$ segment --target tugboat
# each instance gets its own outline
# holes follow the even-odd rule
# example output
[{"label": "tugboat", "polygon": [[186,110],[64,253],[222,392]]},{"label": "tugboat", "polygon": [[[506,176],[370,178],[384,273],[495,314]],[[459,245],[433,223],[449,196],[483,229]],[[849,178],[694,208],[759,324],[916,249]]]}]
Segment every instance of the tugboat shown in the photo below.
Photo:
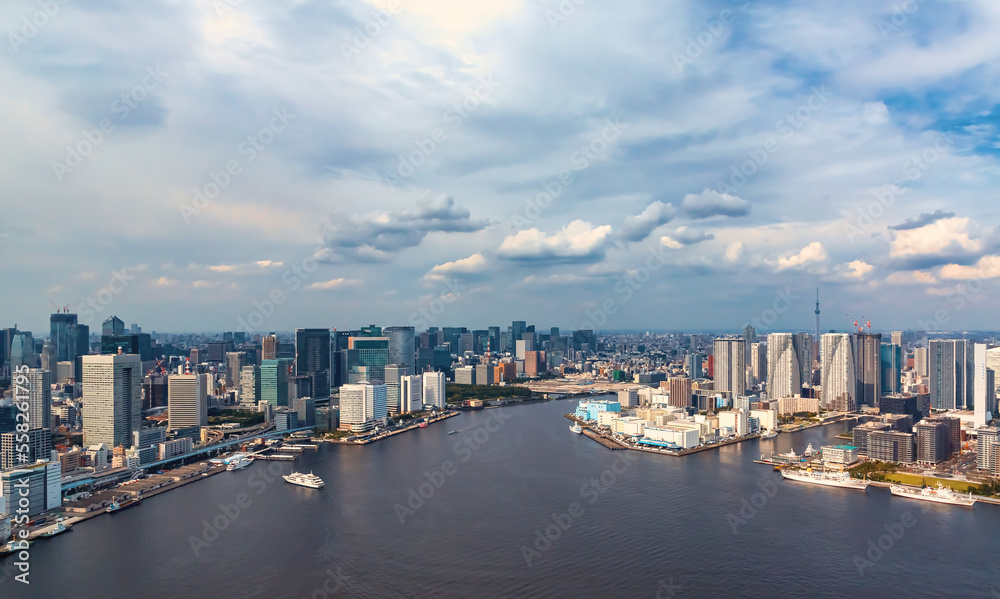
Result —
[{"label": "tugboat", "polygon": [[41,538],[50,538],[58,535],[72,530],[72,528],[65,526],[62,522],[58,522],[55,528],[44,533],[37,535]]},{"label": "tugboat", "polygon": [[140,503],[142,499],[138,498],[133,499],[127,496],[123,496],[123,500],[119,501],[117,495],[113,500],[110,506],[106,508],[106,513],[112,513],[134,507]]},{"label": "tugboat", "polygon": [[778,434],[777,431],[772,430],[768,430],[760,434],[760,439],[771,439],[776,438]]}]

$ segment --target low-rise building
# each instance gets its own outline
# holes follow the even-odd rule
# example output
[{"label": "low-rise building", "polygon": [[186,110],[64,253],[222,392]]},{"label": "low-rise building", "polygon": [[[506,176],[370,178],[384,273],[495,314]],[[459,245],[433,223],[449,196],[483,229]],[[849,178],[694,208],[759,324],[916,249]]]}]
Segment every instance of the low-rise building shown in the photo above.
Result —
[{"label": "low-rise building", "polygon": [[642,436],[644,432],[646,421],[637,417],[623,417],[614,420],[612,429],[616,433],[628,436]]},{"label": "low-rise building", "polygon": [[839,445],[835,446],[822,446],[821,448],[823,461],[829,464],[846,465],[851,465],[858,462],[858,448],[850,445]]},{"label": "low-rise building", "polygon": [[820,400],[817,398],[804,398],[797,395],[792,397],[778,398],[778,411],[779,415],[791,415],[797,413],[805,412],[818,413],[820,410]]},{"label": "low-rise building", "polygon": [[776,430],[778,425],[777,416],[777,410],[767,409],[751,409],[749,415],[752,417],[757,419],[761,430]]},{"label": "low-rise building", "polygon": [[590,421],[597,421],[599,413],[604,411],[621,413],[621,405],[618,401],[602,400],[589,401],[585,400],[581,400],[575,414],[577,418]]},{"label": "low-rise building", "polygon": [[189,437],[184,437],[164,442],[159,445],[159,450],[158,459],[162,460],[190,453],[193,449],[193,440]]},{"label": "low-rise building", "polygon": [[20,510],[23,508],[22,499],[28,498],[27,514],[30,518],[45,511],[58,508],[61,504],[62,481],[61,476],[61,464],[57,461],[39,461],[32,464],[0,472],[0,513],[24,515]]},{"label": "low-rise building", "polygon": [[700,436],[696,429],[672,425],[662,427],[654,427],[646,426],[643,440],[646,440],[675,445],[682,449],[688,449],[699,446]]}]

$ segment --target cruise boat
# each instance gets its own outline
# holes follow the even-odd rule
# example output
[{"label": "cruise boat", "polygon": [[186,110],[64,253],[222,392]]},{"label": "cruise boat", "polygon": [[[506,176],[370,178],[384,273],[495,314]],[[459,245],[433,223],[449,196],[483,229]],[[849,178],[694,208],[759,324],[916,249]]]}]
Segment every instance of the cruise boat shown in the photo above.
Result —
[{"label": "cruise boat", "polygon": [[323,488],[325,484],[323,480],[316,476],[311,471],[309,474],[293,472],[289,475],[284,475],[282,479],[291,484],[317,489]]},{"label": "cruise boat", "polygon": [[778,434],[777,431],[771,430],[769,430],[764,432],[760,434],[760,439],[771,439],[776,438]]},{"label": "cruise boat", "polygon": [[811,443],[809,443],[803,455],[806,457],[810,457],[814,455],[816,452],[813,447]]},{"label": "cruise boat", "polygon": [[581,434],[582,432],[582,428],[579,424],[575,424],[569,427],[571,431],[577,434]]},{"label": "cruise boat", "polygon": [[914,499],[967,507],[971,507],[978,500],[970,494],[966,495],[956,493],[951,489],[939,483],[936,488],[928,487],[917,488],[900,485],[890,485],[890,491],[892,495]]},{"label": "cruise boat", "polygon": [[793,470],[785,468],[781,470],[782,477],[790,480],[828,486],[865,490],[870,482],[866,480],[852,479],[848,472],[837,472],[815,471],[811,469],[801,470]]},{"label": "cruise boat", "polygon": [[50,538],[66,532],[70,532],[71,528],[66,526],[61,522],[58,522],[55,528],[44,533],[39,534],[39,538]]},{"label": "cruise boat", "polygon": [[247,455],[245,456],[239,456],[231,461],[227,465],[227,471],[233,471],[237,470],[242,469],[248,466],[252,463],[254,459],[252,456]]}]

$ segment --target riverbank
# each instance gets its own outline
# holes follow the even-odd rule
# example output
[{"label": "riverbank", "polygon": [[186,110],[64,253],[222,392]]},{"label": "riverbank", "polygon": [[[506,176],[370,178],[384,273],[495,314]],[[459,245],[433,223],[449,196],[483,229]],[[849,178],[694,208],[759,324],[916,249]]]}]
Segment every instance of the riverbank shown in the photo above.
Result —
[{"label": "riverbank", "polygon": [[[347,445],[366,445],[389,437],[416,429],[421,428],[420,421],[406,427],[382,433],[374,437],[361,440],[333,439],[324,439],[324,441],[331,443]],[[433,417],[429,417],[425,419],[428,425],[453,417],[457,416],[461,413],[457,411],[449,411]]]},{"label": "riverbank", "polygon": [[703,451],[707,451],[759,438],[759,433],[752,434],[747,436],[703,445],[683,450],[660,449],[635,445],[617,440],[594,430],[583,420],[579,419],[572,414],[564,414],[564,417],[570,420],[582,428],[582,434],[610,449],[625,449],[661,455],[667,455],[677,457],[682,457]]}]

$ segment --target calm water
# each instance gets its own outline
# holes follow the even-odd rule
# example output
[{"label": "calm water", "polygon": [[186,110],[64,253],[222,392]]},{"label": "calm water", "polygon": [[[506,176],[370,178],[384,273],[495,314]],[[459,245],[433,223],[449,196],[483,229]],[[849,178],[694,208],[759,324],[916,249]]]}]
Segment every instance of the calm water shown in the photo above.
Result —
[{"label": "calm water", "polygon": [[[135,509],[83,523],[70,534],[33,546],[30,589],[8,579],[0,585],[0,597],[262,597],[786,597],[989,597],[1000,584],[1000,507],[980,505],[971,510],[894,498],[880,488],[859,492],[784,482],[766,466],[751,463],[763,451],[802,450],[810,440],[817,446],[847,427],[842,424],[679,458],[610,450],[570,431],[563,417],[577,402],[558,402],[474,412],[366,447],[326,447],[295,463],[296,469],[312,470],[328,483],[322,492],[291,486],[268,473],[277,463],[258,462],[239,472],[227,472],[152,499]],[[915,520],[890,547],[859,571],[854,556],[865,557],[869,544],[905,517]],[[245,506],[231,522],[219,506],[240,500]],[[194,553],[191,537],[215,539]],[[215,519],[222,529],[216,538],[203,522]],[[548,528],[555,541],[535,541]]]}]

